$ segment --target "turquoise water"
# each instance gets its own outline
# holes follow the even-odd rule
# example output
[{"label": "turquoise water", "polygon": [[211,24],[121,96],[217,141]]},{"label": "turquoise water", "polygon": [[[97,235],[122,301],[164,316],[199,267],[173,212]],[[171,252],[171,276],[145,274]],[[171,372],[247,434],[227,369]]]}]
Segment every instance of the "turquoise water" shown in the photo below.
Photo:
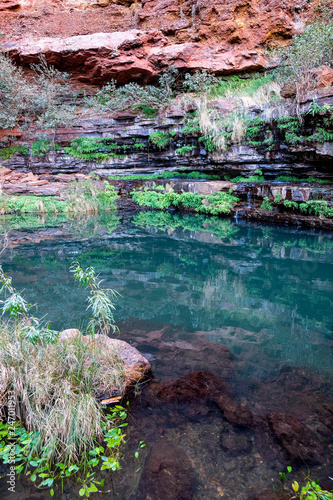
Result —
[{"label": "turquoise water", "polygon": [[[325,403],[332,404],[333,358],[333,237],[332,233],[247,223],[237,223],[233,220],[150,212],[120,213],[73,219],[13,219],[8,238],[9,246],[1,255],[4,268],[30,303],[38,305],[37,315],[45,316],[55,329],[81,326],[90,318],[86,308],[86,292],[77,287],[69,270],[71,262],[78,260],[82,266],[93,266],[107,287],[112,287],[122,295],[117,300],[115,318],[120,330],[120,337],[134,345],[150,359],[154,383],[200,370],[205,370],[226,380],[233,386],[237,399],[258,416],[274,411],[289,413],[312,426],[319,409]],[[246,500],[249,484],[259,488],[271,487],[278,477],[279,469],[292,461],[287,457],[271,460],[257,443],[250,453],[242,451],[231,459],[215,436],[227,431],[226,422],[211,408],[203,418],[186,413],[175,423],[172,409],[157,410],[150,401],[142,405],[139,397],[132,400],[133,416],[127,447],[132,452],[141,437],[151,446],[162,437],[168,442],[177,443],[188,455],[196,471],[196,480],[191,498],[196,500],[222,498]],[[138,484],[146,456],[144,451],[140,464],[124,462],[123,468],[114,481],[114,497],[123,500],[130,498]],[[221,346],[232,353],[234,368],[227,366]],[[328,450],[332,445],[332,436],[317,435]],[[255,444],[255,432],[248,430],[248,439]],[[146,386],[142,390],[143,402],[149,393]],[[320,469],[321,474],[330,460],[326,458]],[[76,498],[74,491],[68,491],[67,498]]]},{"label": "turquoise water", "polygon": [[75,222],[56,228],[26,232],[26,243],[21,238],[19,246],[3,255],[4,268],[31,304],[38,304],[38,315],[47,317],[54,328],[75,327],[88,318],[85,308],[85,293],[77,288],[69,271],[71,261],[78,260],[82,266],[94,266],[106,285],[115,289],[122,295],[117,302],[116,321],[121,322],[133,318],[171,325],[184,329],[206,331],[208,338],[215,342],[222,342],[239,351],[244,340],[237,340],[241,332],[230,335],[222,330],[227,327],[249,331],[247,342],[254,343],[266,352],[288,364],[307,366],[329,373],[333,372],[332,351],[333,324],[331,315],[333,300],[333,234],[245,223],[239,225],[229,220],[148,212],[123,219],[110,215],[90,218],[76,227]]}]

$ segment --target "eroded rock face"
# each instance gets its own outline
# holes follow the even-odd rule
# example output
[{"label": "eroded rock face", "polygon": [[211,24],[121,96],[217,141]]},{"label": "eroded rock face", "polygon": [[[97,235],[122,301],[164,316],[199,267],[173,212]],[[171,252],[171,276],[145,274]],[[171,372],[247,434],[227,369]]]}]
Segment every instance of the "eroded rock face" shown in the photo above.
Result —
[{"label": "eroded rock face", "polygon": [[195,42],[189,42],[178,44],[170,44],[168,38],[160,31],[150,31],[130,30],[125,32],[99,33],[57,39],[49,37],[24,40],[4,43],[4,49],[20,64],[27,65],[38,61],[41,54],[45,55],[47,62],[62,69],[70,71],[78,81],[99,84],[105,83],[111,79],[116,79],[118,83],[125,83],[130,80],[137,80],[143,83],[150,81],[166,68],[173,66],[181,70],[206,70],[220,74],[225,74],[234,72],[265,69],[267,62],[259,51],[213,45],[208,46]]},{"label": "eroded rock face", "polygon": [[[103,83],[108,79],[119,76],[120,83],[133,79],[149,80],[166,67],[172,65],[182,69],[205,69],[219,73],[228,73],[263,69],[265,62],[261,54],[262,47],[268,42],[286,42],[299,32],[315,1],[311,1],[301,7],[296,7],[292,1],[277,0],[260,2],[249,0],[244,2],[219,0],[213,4],[208,0],[189,1],[173,0],[169,2],[158,0],[135,2],[131,0],[45,0],[41,3],[34,0],[3,0],[0,4],[4,14],[0,20],[0,28],[6,36],[5,44],[15,57],[26,65],[36,59],[37,53],[44,53],[50,63],[69,69],[82,82]],[[119,44],[113,43],[116,38],[125,40]]]}]

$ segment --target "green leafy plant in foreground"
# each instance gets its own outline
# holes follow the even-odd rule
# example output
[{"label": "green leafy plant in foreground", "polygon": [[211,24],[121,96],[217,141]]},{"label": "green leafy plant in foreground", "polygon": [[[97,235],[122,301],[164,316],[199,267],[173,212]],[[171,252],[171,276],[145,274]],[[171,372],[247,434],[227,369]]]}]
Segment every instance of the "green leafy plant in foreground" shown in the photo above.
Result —
[{"label": "green leafy plant in foreground", "polygon": [[[304,486],[300,486],[300,485],[295,479],[292,483],[291,488],[293,495],[289,500],[333,500],[333,493],[322,489],[317,481],[313,481],[308,477],[305,478],[306,483]],[[281,490],[285,491],[285,486],[287,475],[292,472],[292,466],[287,466],[287,472],[279,472],[281,485]]]},{"label": "green leafy plant in foreground", "polygon": [[111,329],[113,333],[118,330],[116,329],[113,312],[115,310],[114,301],[119,295],[115,290],[109,289],[101,288],[101,281],[92,266],[86,269],[81,268],[79,263],[75,261],[71,266],[71,271],[74,275],[74,279],[81,285],[90,290],[90,294],[88,300],[88,309],[91,309],[93,316],[89,323],[88,328],[93,335],[97,332],[107,335]]},{"label": "green leafy plant in foreground", "polygon": [[[96,389],[101,386],[107,392],[116,388],[122,394],[127,381],[122,359],[117,353],[106,349],[103,335],[94,335],[94,343],[81,335],[60,340],[58,332],[54,332],[30,314],[31,307],[12,286],[12,280],[0,269],[1,292],[6,295],[2,303],[3,316],[10,319],[0,321],[0,372],[7,375],[2,381],[3,396],[0,403],[0,459],[15,469],[17,473],[25,473],[38,488],[48,489],[52,497],[62,484],[71,478],[79,483],[79,496],[87,498],[94,492],[101,491],[105,482],[96,478],[97,470],[108,470],[115,471],[120,468],[120,446],[124,443],[127,412],[122,406],[115,406],[106,412],[96,399]],[[106,333],[106,323],[113,319],[111,303],[107,300],[100,302],[103,295],[98,277],[92,268],[83,270],[76,262],[73,266],[76,279],[85,286],[90,286],[89,306],[96,315],[92,330]],[[15,407],[11,406],[10,395],[15,396]],[[108,364],[101,363],[101,356],[108,360]],[[109,327],[114,330],[112,322]]]}]

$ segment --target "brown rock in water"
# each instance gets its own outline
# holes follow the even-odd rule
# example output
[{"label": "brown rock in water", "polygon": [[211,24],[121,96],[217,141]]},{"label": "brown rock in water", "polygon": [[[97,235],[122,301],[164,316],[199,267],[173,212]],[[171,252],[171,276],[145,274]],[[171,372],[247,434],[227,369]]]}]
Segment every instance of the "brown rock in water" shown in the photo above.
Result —
[{"label": "brown rock in water", "polygon": [[[115,356],[123,361],[124,379],[124,391],[131,385],[136,383],[140,380],[150,371],[151,367],[150,363],[140,354],[138,350],[133,347],[126,342],[118,339],[108,337],[104,335],[82,336],[80,331],[76,329],[68,329],[61,332],[59,336],[59,342],[69,340],[73,340],[80,335],[82,340],[90,345],[99,347],[98,355],[100,359],[101,364],[110,364],[110,360],[114,359]],[[98,396],[102,399],[101,403],[107,404],[106,400],[114,397],[117,392],[119,393],[119,388],[115,388],[110,394],[105,394],[104,387],[97,387]]]},{"label": "brown rock in water", "polygon": [[172,401],[180,404],[184,404],[199,400],[214,400],[220,393],[232,395],[232,391],[224,381],[208,372],[200,371],[191,373],[179,378],[166,379],[156,386],[155,391],[157,397],[164,401]]},{"label": "brown rock in water", "polygon": [[253,423],[253,419],[252,415],[249,411],[227,395],[223,395],[213,400],[217,405],[221,411],[225,419],[232,424],[236,426],[243,427],[251,427]]},{"label": "brown rock in water", "polygon": [[308,427],[292,415],[275,413],[271,413],[266,416],[276,438],[281,445],[287,452],[291,459],[301,461],[309,465],[321,464],[325,458],[325,452],[318,439],[318,436]]},{"label": "brown rock in water", "polygon": [[166,441],[161,440],[155,443],[148,454],[137,492],[130,500],[191,500],[193,496],[194,484],[194,473],[189,458],[181,448]]}]

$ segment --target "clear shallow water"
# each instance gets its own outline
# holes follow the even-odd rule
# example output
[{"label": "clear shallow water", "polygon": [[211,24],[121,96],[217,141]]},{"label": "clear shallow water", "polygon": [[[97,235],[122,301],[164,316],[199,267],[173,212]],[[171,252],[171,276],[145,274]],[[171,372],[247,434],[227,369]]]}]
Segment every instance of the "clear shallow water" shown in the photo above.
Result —
[{"label": "clear shallow water", "polygon": [[[89,317],[85,309],[85,291],[77,288],[69,271],[70,263],[76,258],[84,266],[94,266],[106,284],[122,294],[117,304],[116,321],[120,328],[120,337],[134,345],[151,360],[154,383],[145,385],[140,396],[131,400],[132,420],[129,430],[128,453],[132,456],[138,441],[143,438],[147,444],[139,463],[129,460],[124,462],[123,470],[114,478],[113,497],[121,499],[154,497],[147,469],[151,450],[164,447],[159,442],[175,445],[186,454],[193,477],[188,497],[175,488],[174,498],[207,498],[247,499],[252,486],[258,490],[278,482],[278,471],[293,461],[291,457],[261,421],[270,411],[293,415],[315,432],[328,453],[313,471],[325,480],[331,459],[332,437],[317,430],[323,405],[332,405],[333,343],[332,305],[333,299],[333,234],[236,222],[229,220],[148,212],[134,214],[108,214],[69,221],[29,218],[24,224],[16,219],[11,224],[15,229],[9,233],[9,247],[2,255],[3,267],[31,303],[37,303],[39,316],[45,315],[56,329],[80,326]],[[172,377],[182,377],[202,369],[228,383],[233,388],[235,400],[254,414],[255,426],[242,431],[223,417],[212,398],[199,397],[195,404],[187,398],[177,403],[159,392],[160,384]],[[225,438],[230,435],[248,442],[249,446],[225,446]],[[69,490],[67,498],[76,498],[74,490]],[[257,437],[266,433],[265,440]],[[184,476],[192,477],[188,470]]]}]

